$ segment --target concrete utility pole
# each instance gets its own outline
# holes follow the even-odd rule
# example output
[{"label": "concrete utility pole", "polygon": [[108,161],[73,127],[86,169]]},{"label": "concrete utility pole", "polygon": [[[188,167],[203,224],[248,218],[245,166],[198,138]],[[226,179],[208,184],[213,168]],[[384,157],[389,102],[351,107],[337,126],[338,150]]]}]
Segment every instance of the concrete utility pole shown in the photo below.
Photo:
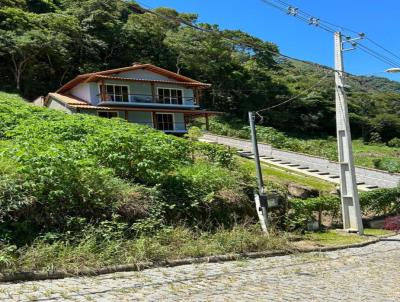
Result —
[{"label": "concrete utility pole", "polygon": [[253,147],[253,151],[256,168],[256,172],[257,180],[258,191],[255,195],[256,208],[259,219],[262,229],[266,233],[268,233],[268,215],[267,211],[268,207],[268,203],[266,199],[266,195],[264,193],[264,186],[261,167],[259,155],[257,138],[255,124],[255,112],[249,112],[248,114],[251,132],[251,135]]},{"label": "concrete utility pole", "polygon": [[[346,102],[344,69],[343,62],[343,52],[347,50],[343,48],[342,33],[336,32],[334,36],[335,50],[335,81],[336,103],[336,118],[337,136],[340,171],[340,186],[342,207],[343,223],[343,228],[350,232],[356,232],[361,235],[363,234],[363,229],[356,178],[353,154],[347,100]],[[349,39],[345,42],[355,41]]]}]

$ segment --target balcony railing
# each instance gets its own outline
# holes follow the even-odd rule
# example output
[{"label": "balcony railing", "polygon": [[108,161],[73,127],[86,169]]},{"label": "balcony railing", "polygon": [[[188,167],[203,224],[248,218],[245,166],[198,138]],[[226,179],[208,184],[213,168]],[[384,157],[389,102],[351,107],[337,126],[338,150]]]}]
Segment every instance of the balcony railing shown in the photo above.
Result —
[{"label": "balcony railing", "polygon": [[97,96],[100,103],[104,102],[127,103],[152,104],[158,104],[181,105],[197,105],[196,99],[193,97],[172,97],[155,95],[133,94],[123,94],[119,95],[113,94],[98,94]]}]

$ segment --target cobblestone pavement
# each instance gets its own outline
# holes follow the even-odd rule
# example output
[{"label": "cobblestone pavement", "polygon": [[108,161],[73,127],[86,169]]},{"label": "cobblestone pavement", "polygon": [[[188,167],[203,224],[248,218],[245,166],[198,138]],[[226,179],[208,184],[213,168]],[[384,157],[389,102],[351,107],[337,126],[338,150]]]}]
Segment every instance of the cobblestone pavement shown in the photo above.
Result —
[{"label": "cobblestone pavement", "polygon": [[70,278],[61,280],[0,284],[0,301],[168,301],[386,301],[400,301],[400,235],[366,247],[323,253],[314,253],[213,264],[201,264],[176,267],[151,269],[139,272],[118,273],[88,278]]}]

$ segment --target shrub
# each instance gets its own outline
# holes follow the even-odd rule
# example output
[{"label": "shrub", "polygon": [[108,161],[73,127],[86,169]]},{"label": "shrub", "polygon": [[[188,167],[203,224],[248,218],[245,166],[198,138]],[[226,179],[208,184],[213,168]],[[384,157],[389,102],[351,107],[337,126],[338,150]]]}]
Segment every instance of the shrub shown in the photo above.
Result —
[{"label": "shrub", "polygon": [[394,137],[396,138],[391,139],[388,143],[388,146],[393,147],[395,147],[400,148],[400,138]]},{"label": "shrub", "polygon": [[377,215],[386,215],[400,213],[400,187],[395,188],[387,189],[379,189],[362,193],[360,196],[360,205],[364,213],[373,213]]},{"label": "shrub", "polygon": [[218,145],[198,142],[194,144],[194,149],[199,153],[200,157],[205,157],[206,160],[220,165],[220,166],[228,168],[232,168],[234,165],[234,154],[232,150],[228,148]]},{"label": "shrub", "polygon": [[[176,173],[165,178],[159,187],[160,193],[160,198],[165,206],[168,219],[171,220],[185,221],[190,224],[202,224],[202,227],[212,227],[212,225],[225,224],[232,224],[239,215],[243,219],[247,216],[254,215],[252,204],[248,196],[253,187],[254,181],[249,175],[233,171],[229,171],[218,166],[210,166],[203,162],[180,168]],[[203,224],[208,221],[209,224]]]},{"label": "shrub", "polygon": [[317,216],[321,225],[321,216],[323,212],[327,212],[333,217],[337,217],[340,209],[340,199],[335,196],[323,196],[319,197],[306,199],[289,199],[289,211],[286,218],[286,225],[289,230],[298,229],[304,230],[308,223],[315,221]]},{"label": "shrub", "polygon": [[384,229],[394,231],[399,231],[400,229],[400,216],[396,216],[394,217],[389,217],[385,218],[384,223]]},{"label": "shrub", "polygon": [[378,169],[385,170],[391,173],[400,173],[400,159],[398,158],[382,158],[378,159],[373,159],[374,167]]}]

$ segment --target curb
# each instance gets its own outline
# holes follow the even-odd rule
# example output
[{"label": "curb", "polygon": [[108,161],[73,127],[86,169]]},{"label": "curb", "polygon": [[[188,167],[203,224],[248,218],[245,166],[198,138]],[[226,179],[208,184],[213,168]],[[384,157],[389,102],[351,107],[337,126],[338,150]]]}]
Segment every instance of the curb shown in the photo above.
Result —
[{"label": "curb", "polygon": [[194,264],[209,263],[214,263],[232,261],[243,259],[249,259],[266,258],[293,254],[317,252],[326,252],[346,249],[351,248],[358,248],[363,247],[380,242],[383,239],[398,235],[398,233],[390,235],[384,236],[371,240],[355,244],[327,247],[305,249],[283,250],[243,253],[211,256],[196,258],[188,258],[173,260],[169,260],[158,262],[143,262],[136,264],[109,266],[97,269],[84,269],[76,271],[69,270],[65,271],[35,272],[23,272],[0,274],[0,283],[24,281],[35,281],[61,279],[72,277],[96,276],[120,272],[130,272],[159,267],[171,267]]}]

